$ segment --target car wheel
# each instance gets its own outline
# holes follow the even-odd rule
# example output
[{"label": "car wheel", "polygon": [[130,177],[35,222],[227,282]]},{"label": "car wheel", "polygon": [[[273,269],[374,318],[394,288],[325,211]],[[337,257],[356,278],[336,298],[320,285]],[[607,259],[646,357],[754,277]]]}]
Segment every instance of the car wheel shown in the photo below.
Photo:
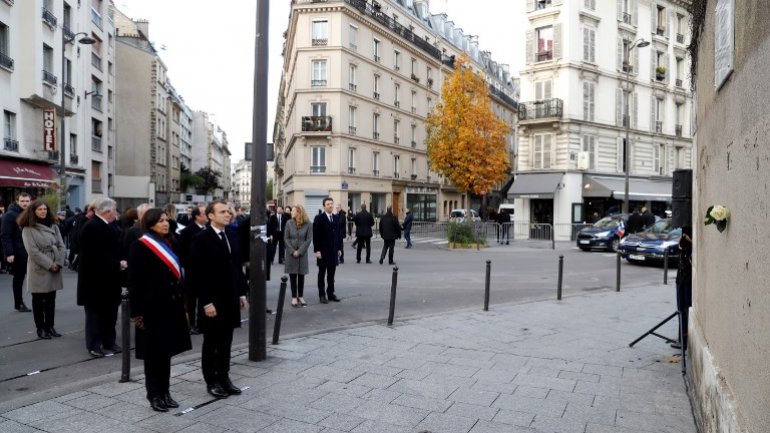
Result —
[{"label": "car wheel", "polygon": [[579,246],[580,250],[584,251],[588,251],[591,249],[589,248],[584,247],[580,247]]},{"label": "car wheel", "polygon": [[618,237],[614,237],[611,241],[610,246],[610,251],[615,252],[617,252],[619,247],[620,240]]}]

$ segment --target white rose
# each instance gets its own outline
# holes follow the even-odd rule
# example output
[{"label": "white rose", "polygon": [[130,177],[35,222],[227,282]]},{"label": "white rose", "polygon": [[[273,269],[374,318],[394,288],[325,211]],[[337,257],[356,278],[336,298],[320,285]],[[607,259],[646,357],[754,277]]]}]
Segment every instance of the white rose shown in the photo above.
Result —
[{"label": "white rose", "polygon": [[723,206],[719,205],[715,205],[711,210],[710,215],[714,220],[719,221],[723,221],[728,219],[730,215],[729,209]]}]

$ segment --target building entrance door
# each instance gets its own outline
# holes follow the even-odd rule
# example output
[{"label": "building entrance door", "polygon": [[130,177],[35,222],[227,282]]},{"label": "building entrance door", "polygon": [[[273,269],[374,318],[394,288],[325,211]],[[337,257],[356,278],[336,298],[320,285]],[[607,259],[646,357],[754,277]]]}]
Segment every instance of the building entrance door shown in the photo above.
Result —
[{"label": "building entrance door", "polygon": [[397,218],[399,218],[400,208],[400,192],[393,192],[392,195],[392,207],[393,215]]}]

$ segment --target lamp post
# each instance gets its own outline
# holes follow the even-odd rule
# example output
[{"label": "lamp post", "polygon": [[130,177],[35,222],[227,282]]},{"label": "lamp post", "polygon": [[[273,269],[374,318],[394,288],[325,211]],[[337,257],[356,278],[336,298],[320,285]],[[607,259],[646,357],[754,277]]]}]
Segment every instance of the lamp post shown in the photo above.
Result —
[{"label": "lamp post", "polygon": [[59,173],[60,197],[59,210],[63,211],[66,205],[67,191],[65,187],[66,172],[65,135],[65,108],[66,94],[64,87],[69,83],[64,80],[72,77],[65,77],[66,71],[66,63],[65,50],[67,45],[74,42],[80,35],[84,36],[76,42],[87,45],[94,44],[96,41],[85,32],[81,32],[68,36],[64,26],[62,26],[61,65],[62,74],[61,97],[61,106],[59,112],[60,129],[59,158],[60,166]]},{"label": "lamp post", "polygon": [[623,117],[625,125],[624,167],[625,169],[624,200],[622,208],[622,213],[627,215],[629,212],[629,185],[630,163],[630,155],[631,151],[630,147],[630,98],[631,90],[630,71],[632,67],[630,58],[631,52],[634,48],[641,48],[649,46],[650,43],[642,38],[626,46],[625,55],[626,62],[624,63],[626,80],[625,99],[625,112]]}]

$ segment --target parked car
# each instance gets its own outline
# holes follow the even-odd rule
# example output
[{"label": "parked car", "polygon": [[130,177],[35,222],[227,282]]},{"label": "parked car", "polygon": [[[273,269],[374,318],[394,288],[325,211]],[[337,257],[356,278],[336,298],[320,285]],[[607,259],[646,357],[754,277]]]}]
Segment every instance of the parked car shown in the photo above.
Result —
[{"label": "parked car", "polygon": [[[464,209],[454,209],[450,212],[449,221],[452,222],[456,222],[461,223],[465,222],[466,210]],[[480,218],[475,210],[471,209],[471,222],[480,222],[482,218]]]},{"label": "parked car", "polygon": [[625,226],[626,216],[622,214],[618,214],[602,218],[591,226],[583,228],[578,232],[577,239],[577,246],[582,250],[586,251],[594,249],[600,249],[610,251],[617,251],[621,240],[625,234]]},{"label": "parked car", "polygon": [[671,219],[661,219],[651,227],[640,233],[629,235],[620,242],[619,249],[623,257],[627,259],[629,263],[650,263],[663,264],[665,251],[668,250],[669,258],[670,262],[676,263],[678,260],[679,246],[679,242],[682,232],[681,228],[675,227],[672,224]]}]

